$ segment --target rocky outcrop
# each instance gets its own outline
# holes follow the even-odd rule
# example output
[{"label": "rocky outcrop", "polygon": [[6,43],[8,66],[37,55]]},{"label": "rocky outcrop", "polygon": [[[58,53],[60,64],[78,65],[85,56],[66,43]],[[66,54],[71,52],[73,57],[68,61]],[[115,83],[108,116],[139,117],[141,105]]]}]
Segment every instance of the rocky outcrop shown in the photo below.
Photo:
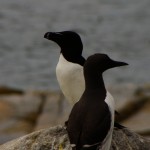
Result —
[{"label": "rocky outcrop", "polygon": [[[38,130],[61,124],[63,125],[68,118],[71,108],[67,102],[62,95],[60,91],[30,91],[26,91],[21,94],[14,92],[15,89],[9,94],[4,91],[10,91],[10,88],[4,90],[1,87],[2,90],[0,96],[0,145],[6,142],[17,138]],[[123,101],[122,105],[117,109],[119,112],[119,117],[121,124],[131,129],[135,132],[146,137],[150,137],[150,96],[150,85],[148,86],[144,86],[140,87],[132,86],[121,87],[115,88],[110,89],[110,91],[114,97],[117,104]],[[125,89],[125,92],[122,90]],[[123,93],[118,92],[121,91]],[[116,95],[119,93],[120,95]]]},{"label": "rocky outcrop", "polygon": [[36,130],[42,129],[50,126],[54,126],[60,124],[64,124],[62,123],[66,120],[64,117],[68,118],[68,110],[66,113],[66,111],[69,107],[65,105],[62,95],[60,92],[42,91],[29,91],[23,92],[25,93],[21,95],[17,93],[6,94],[6,92],[3,93],[1,90],[0,101],[0,144],[2,144],[6,142],[19,137],[30,133]]},{"label": "rocky outcrop", "polygon": [[140,87],[137,87],[134,91],[134,93],[131,98],[129,98],[123,106],[124,107],[119,107],[121,108],[117,110],[119,111],[120,115],[117,116],[120,123],[120,120],[123,125],[124,125],[131,128],[132,129],[137,133],[138,133],[141,135],[148,137],[150,137],[150,85],[148,84]]},{"label": "rocky outcrop", "polygon": [[22,90],[8,87],[4,86],[0,86],[0,95],[12,95],[16,94],[21,95],[24,93]]},{"label": "rocky outcrop", "polygon": [[150,101],[150,85],[144,85],[146,86],[139,87],[136,89],[135,90],[133,95],[132,98],[131,98],[125,103],[123,107],[118,110],[121,115],[118,115],[116,119],[120,122],[121,121],[123,121],[129,118],[135,114],[142,109],[145,105],[149,105]]},{"label": "rocky outcrop", "polygon": [[[69,150],[71,149],[70,146],[68,139],[68,137],[66,131],[63,126],[56,126],[56,127],[45,129],[37,131],[25,136],[9,142],[4,144],[0,146],[0,150]],[[146,139],[127,129],[123,129],[119,130],[114,128],[113,137],[111,148],[110,150],[150,150],[150,140]]]}]

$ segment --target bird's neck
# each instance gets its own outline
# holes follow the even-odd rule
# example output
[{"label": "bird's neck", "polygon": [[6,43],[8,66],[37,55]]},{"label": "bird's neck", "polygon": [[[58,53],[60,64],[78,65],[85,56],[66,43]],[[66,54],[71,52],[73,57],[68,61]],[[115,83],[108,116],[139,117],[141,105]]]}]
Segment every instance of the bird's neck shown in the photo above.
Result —
[{"label": "bird's neck", "polygon": [[78,64],[82,66],[83,66],[85,62],[85,58],[80,55],[78,56],[74,55],[70,53],[65,53],[61,51],[61,53],[66,60],[70,62]]},{"label": "bird's neck", "polygon": [[89,73],[87,77],[85,74],[85,85],[86,89],[88,89],[92,90],[93,88],[93,90],[97,89],[106,93],[105,85],[104,82],[102,74],[100,76],[99,73],[94,73],[94,72],[90,74]]}]

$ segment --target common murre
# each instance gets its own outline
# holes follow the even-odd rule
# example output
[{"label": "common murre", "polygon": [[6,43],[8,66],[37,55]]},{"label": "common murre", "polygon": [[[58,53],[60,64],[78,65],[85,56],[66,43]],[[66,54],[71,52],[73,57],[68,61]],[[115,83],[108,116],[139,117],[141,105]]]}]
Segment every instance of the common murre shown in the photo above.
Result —
[{"label": "common murre", "polygon": [[[83,45],[80,37],[76,32],[70,31],[64,31],[62,32],[49,32],[45,33],[44,38],[53,41],[59,45],[61,49],[59,60],[56,69],[56,74],[59,85],[64,95],[69,102],[73,105],[79,100],[85,89],[85,83],[83,73],[83,66],[86,60],[85,59],[82,55],[83,47]],[[123,126],[115,122],[115,127],[120,128],[124,127]]]},{"label": "common murre", "polygon": [[110,148],[114,123],[114,104],[113,97],[109,94],[105,88],[105,87],[102,75],[103,72],[111,68],[127,65],[127,63],[111,60],[107,55],[103,54],[94,54],[88,58],[84,65],[85,88],[85,90],[79,101],[74,105],[69,117],[67,126],[67,130],[72,149],[75,150],[87,149],[92,150],[109,150]]}]

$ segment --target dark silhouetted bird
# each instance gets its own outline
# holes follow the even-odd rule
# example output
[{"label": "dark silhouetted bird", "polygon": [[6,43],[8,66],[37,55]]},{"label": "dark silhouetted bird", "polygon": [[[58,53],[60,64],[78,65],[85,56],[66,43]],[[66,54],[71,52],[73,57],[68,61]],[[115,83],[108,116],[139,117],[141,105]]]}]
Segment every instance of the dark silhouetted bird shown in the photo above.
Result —
[{"label": "dark silhouetted bird", "polygon": [[68,120],[67,129],[68,134],[72,148],[72,149],[77,150],[87,149],[92,150],[100,149],[103,150],[109,150],[110,148],[114,123],[114,102],[112,96],[106,91],[102,75],[104,71],[105,71],[111,68],[127,65],[127,63],[111,60],[107,55],[103,54],[94,54],[88,58],[84,65],[85,90],[79,101],[75,104],[71,112]]}]

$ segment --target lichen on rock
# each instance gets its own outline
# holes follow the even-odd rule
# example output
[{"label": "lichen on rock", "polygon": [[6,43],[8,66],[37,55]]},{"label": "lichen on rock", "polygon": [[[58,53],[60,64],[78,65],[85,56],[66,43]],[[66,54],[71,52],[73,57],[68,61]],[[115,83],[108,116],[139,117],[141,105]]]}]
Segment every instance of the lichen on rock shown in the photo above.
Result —
[{"label": "lichen on rock", "polygon": [[[64,127],[62,126],[56,126],[47,129],[43,129],[32,133],[25,136],[21,137],[17,139],[6,143],[0,146],[0,150],[45,150],[71,150],[68,138],[67,133]],[[147,139],[125,128],[126,129],[118,129],[114,128],[113,137],[111,148],[110,150],[150,150],[150,140]]]}]

